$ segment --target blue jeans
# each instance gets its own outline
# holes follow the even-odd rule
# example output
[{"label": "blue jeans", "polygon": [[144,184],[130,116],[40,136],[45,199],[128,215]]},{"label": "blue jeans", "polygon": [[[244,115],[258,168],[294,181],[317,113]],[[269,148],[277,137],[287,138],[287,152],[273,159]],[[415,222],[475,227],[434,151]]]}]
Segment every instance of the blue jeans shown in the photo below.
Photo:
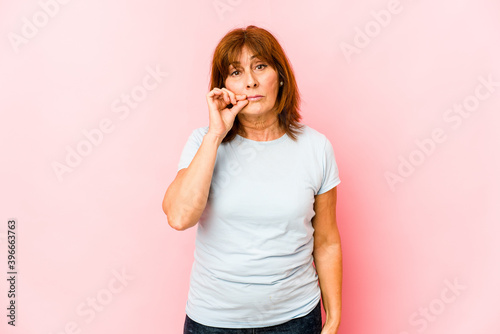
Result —
[{"label": "blue jeans", "polygon": [[305,316],[293,319],[285,323],[268,327],[254,328],[222,328],[206,326],[198,323],[194,321],[186,315],[184,326],[184,334],[320,334],[322,329],[321,306],[321,302],[318,302],[317,306],[308,314]]}]

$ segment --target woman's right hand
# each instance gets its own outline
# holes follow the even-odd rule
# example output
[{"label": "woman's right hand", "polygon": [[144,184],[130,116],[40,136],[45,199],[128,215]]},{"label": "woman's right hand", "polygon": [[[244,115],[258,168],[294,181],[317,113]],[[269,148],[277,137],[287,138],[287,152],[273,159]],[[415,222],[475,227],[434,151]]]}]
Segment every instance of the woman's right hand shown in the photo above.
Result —
[{"label": "woman's right hand", "polygon": [[[209,132],[223,139],[232,127],[237,114],[242,109],[250,102],[246,99],[246,95],[237,95],[225,88],[215,88],[206,95],[209,111]],[[230,109],[226,107],[230,104],[234,106]]]}]

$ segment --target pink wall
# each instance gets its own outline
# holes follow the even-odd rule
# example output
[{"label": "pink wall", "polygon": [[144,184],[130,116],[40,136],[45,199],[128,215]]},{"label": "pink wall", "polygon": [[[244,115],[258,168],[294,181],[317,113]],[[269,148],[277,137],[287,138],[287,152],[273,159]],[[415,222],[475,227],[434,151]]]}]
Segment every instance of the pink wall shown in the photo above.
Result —
[{"label": "pink wall", "polygon": [[[208,125],[206,100],[211,55],[219,39],[231,28],[255,24],[271,30],[283,45],[294,67],[302,95],[303,122],[326,134],[334,146],[342,182],[338,191],[338,218],[344,249],[343,319],[339,334],[367,333],[380,334],[490,334],[500,332],[499,247],[498,243],[500,183],[499,133],[500,109],[500,3],[491,0],[445,1],[291,1],[287,0],[125,1],[9,0],[0,4],[1,59],[0,144],[2,153],[0,199],[0,258],[6,267],[8,218],[17,219],[17,243],[16,328],[7,325],[8,282],[0,279],[1,333],[95,333],[181,333],[196,231],[177,232],[170,228],[160,206],[166,189],[174,177],[182,148],[193,128]],[[80,159],[69,152],[82,152]]]}]

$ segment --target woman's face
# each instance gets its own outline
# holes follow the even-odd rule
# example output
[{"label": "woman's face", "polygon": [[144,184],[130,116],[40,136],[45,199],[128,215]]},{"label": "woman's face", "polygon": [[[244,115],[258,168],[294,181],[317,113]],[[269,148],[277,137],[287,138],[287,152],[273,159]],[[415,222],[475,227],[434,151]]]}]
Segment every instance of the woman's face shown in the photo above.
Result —
[{"label": "woman's face", "polygon": [[[229,68],[229,74],[225,81],[225,87],[236,94],[245,94],[249,102],[239,113],[244,113],[250,115],[261,115],[270,112],[274,112],[273,108],[275,104],[279,88],[278,73],[267,63],[261,60],[256,55],[255,57],[247,47],[243,46],[242,51],[240,55],[239,64],[232,64]],[[263,97],[252,99],[251,97],[257,95]]]}]

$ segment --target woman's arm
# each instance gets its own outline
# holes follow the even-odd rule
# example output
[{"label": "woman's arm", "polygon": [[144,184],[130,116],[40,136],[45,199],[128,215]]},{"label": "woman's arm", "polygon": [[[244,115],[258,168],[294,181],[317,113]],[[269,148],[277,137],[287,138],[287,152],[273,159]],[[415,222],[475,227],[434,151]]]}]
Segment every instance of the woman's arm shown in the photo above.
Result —
[{"label": "woman's arm", "polygon": [[341,308],[342,268],[342,258],[340,237],[336,222],[336,211],[337,187],[334,188],[322,194],[315,196],[315,201],[314,205],[315,215],[311,221],[315,230],[314,235],[314,247],[313,254],[316,270],[318,274],[323,304],[326,314],[326,318],[322,334],[336,334],[340,322]]},{"label": "woman's arm", "polygon": [[181,231],[196,225],[204,210],[207,202],[218,148],[223,139],[208,132],[204,137],[202,143],[187,169],[181,169],[174,180],[168,188],[164,197],[162,206],[167,218],[169,225],[175,229]]},{"label": "woman's arm", "polygon": [[[213,88],[206,96],[209,112],[209,130],[205,135],[197,152],[186,169],[181,169],[167,190],[162,203],[163,210],[170,226],[177,230],[183,230],[195,226],[199,220],[207,204],[218,148],[226,135],[232,127],[236,116],[249,102],[244,95],[237,95],[225,88]],[[231,110],[226,106],[233,104]]]}]

